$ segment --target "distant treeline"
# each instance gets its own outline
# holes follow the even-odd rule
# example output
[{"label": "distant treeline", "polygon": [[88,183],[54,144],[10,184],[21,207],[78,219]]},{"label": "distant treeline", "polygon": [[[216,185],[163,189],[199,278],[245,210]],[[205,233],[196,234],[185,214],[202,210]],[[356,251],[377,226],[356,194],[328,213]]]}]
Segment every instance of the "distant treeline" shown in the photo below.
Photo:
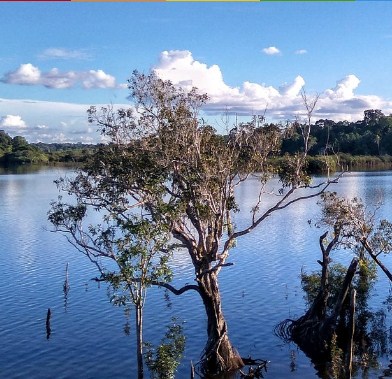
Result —
[{"label": "distant treeline", "polygon": [[[386,116],[379,110],[366,110],[364,113],[364,119],[359,121],[353,122],[344,121],[336,122],[326,119],[319,120],[311,127],[310,146],[309,155],[329,154],[338,153],[350,154],[354,156],[363,155],[377,156],[384,155],[392,155],[392,115]],[[303,144],[300,124],[294,124],[294,127],[289,128],[283,141],[282,148],[282,153],[292,153],[299,150]]]},{"label": "distant treeline", "polygon": [[[363,120],[352,122],[344,121],[336,122],[326,119],[319,119],[311,128],[309,144],[309,171],[314,172],[325,172],[327,167],[331,170],[363,170],[392,169],[392,115],[387,116],[383,114],[381,110],[375,109],[365,110]],[[290,127],[285,129],[285,133],[282,144],[282,154],[292,154],[300,149],[303,144],[301,124],[295,123]],[[326,166],[326,159],[328,163]]]},{"label": "distant treeline", "polygon": [[[326,119],[320,119],[312,125],[309,143],[309,172],[324,172],[328,169],[333,171],[343,169],[353,170],[358,169],[392,169],[392,115],[385,116],[380,109],[365,110],[363,120],[352,122],[344,121],[336,122]],[[32,164],[67,163],[77,163],[84,162],[97,149],[98,145],[94,145],[63,143],[28,143],[24,137],[18,136],[13,138],[0,129],[0,164],[4,166],[11,165]],[[281,125],[269,124],[264,126],[271,128],[279,128],[282,132],[281,156],[299,151],[303,147],[302,128],[300,123],[294,123],[287,127]],[[275,158],[276,162],[279,162],[279,157]]]},{"label": "distant treeline", "polygon": [[22,136],[11,137],[1,129],[0,132],[0,165],[5,166],[11,166],[29,164],[71,163],[77,163],[84,162],[93,152],[97,147],[96,145],[74,144],[67,143],[63,144],[57,143],[49,144],[41,143],[31,144]]}]

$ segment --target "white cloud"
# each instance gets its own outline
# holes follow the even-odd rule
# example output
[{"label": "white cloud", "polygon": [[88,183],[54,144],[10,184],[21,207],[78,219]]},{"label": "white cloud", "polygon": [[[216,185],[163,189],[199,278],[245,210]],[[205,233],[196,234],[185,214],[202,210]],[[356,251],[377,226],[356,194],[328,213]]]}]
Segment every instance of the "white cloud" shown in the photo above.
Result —
[{"label": "white cloud", "polygon": [[209,94],[210,101],[205,110],[212,112],[220,112],[224,109],[229,109],[236,112],[247,113],[254,111],[262,111],[268,106],[269,110],[272,103],[277,108],[285,107],[292,97],[297,95],[305,83],[302,77],[298,76],[293,83],[284,85],[280,90],[263,83],[254,83],[247,81],[243,83],[241,87],[231,87],[224,82],[223,75],[218,65],[209,66],[194,59],[190,51],[165,51],[161,53],[159,61],[153,70],[163,79],[168,80],[189,90],[193,86],[198,88],[200,92]]},{"label": "white cloud", "polygon": [[[58,102],[27,100],[29,99],[19,100],[15,99],[13,100],[0,98],[0,115],[7,115],[0,119],[0,129],[3,129],[12,136],[18,135],[22,135],[30,142],[71,142],[94,143],[101,142],[101,137],[95,125],[90,125],[87,120],[87,110],[91,104],[81,104]],[[125,104],[117,104],[113,105],[114,109],[123,108],[130,108],[130,103]],[[98,109],[102,106],[107,106],[107,104],[95,104]]]},{"label": "white cloud", "polygon": [[[190,51],[163,51],[154,70],[162,79],[170,80],[175,84],[188,89],[195,85],[201,93],[207,93],[210,97],[210,101],[205,108],[206,112],[212,114],[224,113],[227,109],[233,113],[249,115],[255,112],[263,112],[267,108],[267,117],[272,120],[286,120],[305,113],[303,102],[300,92],[305,86],[305,80],[300,74],[290,83],[285,83],[278,88],[264,83],[257,83],[246,81],[240,86],[233,87],[225,83],[221,70],[217,64],[209,66],[194,59]],[[354,93],[361,81],[355,75],[351,74],[337,82],[335,87],[331,89],[319,90],[320,96],[313,118],[328,118],[336,121],[341,120],[355,121],[363,118],[363,111],[367,109],[381,109],[387,114],[392,112],[392,103],[374,95],[358,95]]]},{"label": "white cloud", "polygon": [[294,97],[298,96],[301,90],[304,86],[305,84],[305,80],[301,77],[303,76],[297,76],[294,81],[294,82],[290,84],[286,84],[280,87],[280,91],[279,91],[283,96]]},{"label": "white cloud", "polygon": [[25,129],[27,126],[25,122],[20,115],[7,115],[0,118],[0,128],[5,129]]},{"label": "white cloud", "polygon": [[[186,89],[190,89],[193,86],[198,87],[201,93],[207,93],[211,99],[203,110],[214,124],[215,115],[220,115],[228,110],[232,114],[249,116],[255,113],[263,113],[267,107],[267,119],[271,121],[284,121],[305,113],[301,92],[305,85],[305,78],[299,74],[291,81],[278,86],[258,80],[257,82],[245,81],[235,86],[226,83],[222,72],[218,64],[208,65],[195,59],[190,51],[163,51],[154,69],[158,76]],[[9,132],[21,134],[30,142],[42,141],[47,142],[100,142],[100,136],[94,125],[88,125],[86,112],[91,104],[81,104],[28,100],[0,99],[0,115],[7,115],[0,119],[0,128],[4,129],[7,124]],[[327,118],[336,121],[343,120],[354,121],[362,119],[364,110],[369,109],[382,109],[385,114],[392,113],[392,102],[375,95],[358,95],[356,92],[360,84],[360,79],[351,73],[328,88],[319,90],[320,97],[315,110],[313,119]],[[103,87],[114,85],[114,78],[99,70],[93,70],[82,73],[69,71],[66,75],[55,69],[43,74],[32,65],[28,64],[18,70],[19,79],[23,78],[25,83],[66,88],[70,85],[78,85],[87,88]],[[114,104],[115,108],[123,107],[128,108],[130,104]],[[261,66],[260,71],[261,79],[263,71]],[[8,79],[16,77],[10,75]],[[94,104],[99,108],[101,104]]]},{"label": "white cloud", "polygon": [[164,51],[161,53],[158,65],[154,69],[159,76],[189,89],[193,87],[196,87],[203,91],[207,92],[211,97],[217,96],[221,96],[222,94],[234,96],[237,94],[237,90],[229,87],[224,83],[222,74],[219,66],[215,65],[209,67],[205,64],[195,60],[194,59],[190,51],[183,51],[173,50],[171,51]]},{"label": "white cloud", "polygon": [[358,86],[360,82],[360,81],[356,76],[351,74],[347,76],[343,79],[337,82],[337,86],[333,89],[329,89],[325,91],[325,94],[332,99],[349,99],[353,97],[354,95],[354,91]]},{"label": "white cloud", "polygon": [[267,55],[277,55],[281,54],[281,52],[278,48],[274,46],[269,46],[271,47],[267,47],[262,49],[263,53],[265,53]]},{"label": "white cloud", "polygon": [[47,72],[41,72],[38,67],[33,66],[30,62],[26,64],[21,64],[17,70],[6,73],[1,81],[8,84],[29,85],[41,85],[53,89],[62,89],[74,87],[80,84],[84,89],[101,88],[116,88],[116,79],[111,75],[107,74],[102,70],[92,70],[79,72],[73,71],[61,72],[56,67]]},{"label": "white cloud", "polygon": [[12,72],[7,73],[1,81],[11,84],[30,85],[39,84],[41,77],[41,73],[39,69],[28,62],[27,64],[21,64],[19,68]]},{"label": "white cloud", "polygon": [[74,59],[86,60],[91,58],[91,55],[85,50],[84,49],[74,50],[63,48],[49,48],[45,50],[38,56],[38,57],[42,59],[59,59],[63,60]]},{"label": "white cloud", "polygon": [[114,77],[106,73],[102,70],[91,70],[80,75],[82,81],[82,86],[87,89],[96,88],[112,88],[116,87],[116,81]]},{"label": "white cloud", "polygon": [[57,68],[53,68],[48,72],[42,75],[40,79],[40,84],[48,88],[59,89],[71,88],[75,85],[78,79],[78,75],[72,71],[61,73]]},{"label": "white cloud", "polygon": [[300,50],[296,50],[294,53],[297,55],[302,55],[307,54],[307,50],[305,49],[298,49]]}]

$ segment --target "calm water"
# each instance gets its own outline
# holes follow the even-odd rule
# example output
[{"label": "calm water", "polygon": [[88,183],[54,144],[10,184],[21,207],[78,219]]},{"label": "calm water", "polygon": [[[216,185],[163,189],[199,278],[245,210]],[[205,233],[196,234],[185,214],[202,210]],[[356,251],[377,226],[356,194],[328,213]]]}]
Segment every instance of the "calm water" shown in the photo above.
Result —
[{"label": "calm water", "polygon": [[[58,169],[43,169],[32,173],[0,175],[0,257],[0,378],[136,378],[134,350],[134,316],[110,304],[104,286],[99,287],[91,279],[97,274],[92,266],[66,242],[62,235],[51,233],[46,219],[50,201],[57,197],[57,191],[52,181],[66,172]],[[229,259],[236,264],[222,271],[220,277],[224,311],[228,322],[230,338],[242,355],[271,360],[266,378],[316,378],[312,363],[294,345],[286,344],[273,335],[273,328],[280,320],[302,316],[305,306],[299,278],[301,268],[308,270],[318,269],[316,260],[320,258],[318,243],[320,229],[309,227],[307,220],[315,218],[319,211],[314,200],[298,204],[282,213],[273,216],[253,234],[239,240]],[[188,293],[178,297],[170,296],[170,303],[165,298],[163,289],[150,289],[145,310],[145,340],[157,344],[165,332],[164,327],[174,315],[185,321],[187,344],[185,355],[177,375],[178,378],[190,378],[190,360],[197,362],[204,344],[206,323],[201,301],[195,293]],[[348,196],[358,196],[371,205],[383,200],[381,216],[392,218],[392,173],[388,172],[348,173],[334,189]],[[192,267],[185,253],[175,261],[176,286],[192,281]],[[389,290],[389,284],[382,275],[371,304],[374,309],[382,307]],[[255,181],[249,181],[239,194],[244,205],[249,202],[255,191]],[[66,263],[69,262],[69,278],[70,290],[66,299],[63,290]],[[50,338],[47,338],[45,321],[48,307],[52,313]],[[352,259],[346,254],[335,254],[335,259],[346,263]],[[372,371],[366,377],[377,378],[382,372],[382,368],[378,372]],[[241,213],[236,221],[238,226],[245,225]],[[391,258],[385,258],[385,263],[392,269]],[[130,327],[130,335],[124,332],[127,322]],[[382,360],[384,367],[390,358],[386,356]],[[390,324],[391,314],[387,312],[387,323]],[[296,364],[293,372],[291,362]]]}]

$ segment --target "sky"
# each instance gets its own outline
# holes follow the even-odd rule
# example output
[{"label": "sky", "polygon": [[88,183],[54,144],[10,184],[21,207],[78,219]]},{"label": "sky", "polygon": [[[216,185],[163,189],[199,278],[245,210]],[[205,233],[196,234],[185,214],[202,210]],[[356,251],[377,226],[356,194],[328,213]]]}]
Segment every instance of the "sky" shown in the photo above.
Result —
[{"label": "sky", "polygon": [[264,114],[269,122],[283,122],[303,117],[304,109],[301,91],[305,91],[309,99],[320,95],[312,118],[353,121],[361,120],[365,109],[380,109],[386,114],[392,113],[392,2],[365,1],[347,2],[282,2],[252,3],[229,2],[155,3],[0,2],[0,128],[13,136],[22,135],[30,142],[70,142],[97,143],[101,138],[95,126],[88,124],[86,111],[92,105],[100,106],[131,107],[127,80],[135,69],[147,73],[153,70],[163,79],[168,79],[187,90],[194,86],[211,98],[203,110],[205,117],[219,132],[223,132],[223,114],[228,113],[233,123],[236,116],[245,119],[255,114]]}]

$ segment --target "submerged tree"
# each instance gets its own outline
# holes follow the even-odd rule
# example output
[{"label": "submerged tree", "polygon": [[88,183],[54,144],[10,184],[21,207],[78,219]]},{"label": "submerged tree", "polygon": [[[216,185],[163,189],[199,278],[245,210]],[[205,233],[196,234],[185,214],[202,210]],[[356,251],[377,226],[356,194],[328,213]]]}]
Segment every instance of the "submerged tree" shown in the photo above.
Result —
[{"label": "submerged tree", "polygon": [[[305,314],[296,320],[286,320],[279,324],[276,330],[279,335],[295,342],[317,363],[323,366],[328,362],[335,378],[351,378],[353,356],[364,367],[371,365],[372,361],[377,362],[377,354],[386,352],[386,334],[383,319],[385,314],[381,311],[371,313],[368,309],[367,304],[376,275],[377,264],[390,280],[392,275],[379,258],[380,254],[391,252],[392,224],[385,220],[376,221],[376,212],[367,210],[363,203],[357,198],[351,199],[339,198],[336,193],[325,192],[322,196],[322,216],[317,225],[328,229],[320,238],[320,247],[323,259],[317,262],[322,266],[319,273],[308,274],[302,273],[302,285],[307,297],[309,307]],[[338,249],[347,249],[354,257],[348,269],[340,264],[332,264],[331,252]],[[350,290],[352,294],[350,303]]]},{"label": "submerged tree", "polygon": [[[279,172],[281,188],[266,189],[268,181],[276,172],[269,164],[269,158],[279,153],[282,134],[279,129],[261,125],[253,122],[237,125],[227,136],[221,136],[210,126],[199,120],[199,111],[208,99],[206,95],[199,95],[195,89],[186,92],[167,81],[160,80],[155,74],[146,75],[135,72],[128,82],[135,108],[115,110],[109,107],[98,109],[91,107],[89,111],[89,122],[98,126],[107,141],[79,173],[76,178],[62,182],[64,190],[77,199],[76,208],[59,201],[53,209],[61,210],[61,224],[65,230],[69,229],[77,245],[90,237],[94,229],[88,229],[81,235],[82,222],[88,222],[83,213],[77,216],[77,224],[69,223],[74,216],[74,211],[89,205],[100,210],[106,209],[120,219],[136,212],[143,212],[151,222],[166,226],[173,239],[188,252],[194,267],[194,285],[188,285],[178,291],[171,287],[171,291],[177,294],[194,289],[203,301],[207,318],[207,341],[203,357],[203,368],[212,375],[236,369],[243,365],[243,361],[229,340],[227,325],[222,311],[221,298],[218,283],[218,275],[222,268],[232,265],[228,260],[230,250],[238,238],[251,232],[272,214],[300,201],[317,196],[325,190],[332,181],[328,179],[313,186],[306,170],[306,162],[310,122],[303,128],[304,147],[293,156],[287,157]],[[242,229],[235,228],[234,215],[242,209],[236,198],[236,187],[241,186],[252,174],[259,179],[259,192],[255,197],[247,225]]]},{"label": "submerged tree", "polygon": [[377,220],[377,208],[373,210],[367,209],[361,200],[357,198],[349,199],[341,198],[334,192],[326,192],[323,197],[323,216],[320,224],[331,228],[336,224],[341,225],[340,240],[340,245],[344,247],[359,250],[361,259],[367,253],[370,258],[378,265],[391,282],[392,280],[392,274],[388,268],[381,261],[380,256],[388,254],[392,252],[392,223],[385,219]]}]

